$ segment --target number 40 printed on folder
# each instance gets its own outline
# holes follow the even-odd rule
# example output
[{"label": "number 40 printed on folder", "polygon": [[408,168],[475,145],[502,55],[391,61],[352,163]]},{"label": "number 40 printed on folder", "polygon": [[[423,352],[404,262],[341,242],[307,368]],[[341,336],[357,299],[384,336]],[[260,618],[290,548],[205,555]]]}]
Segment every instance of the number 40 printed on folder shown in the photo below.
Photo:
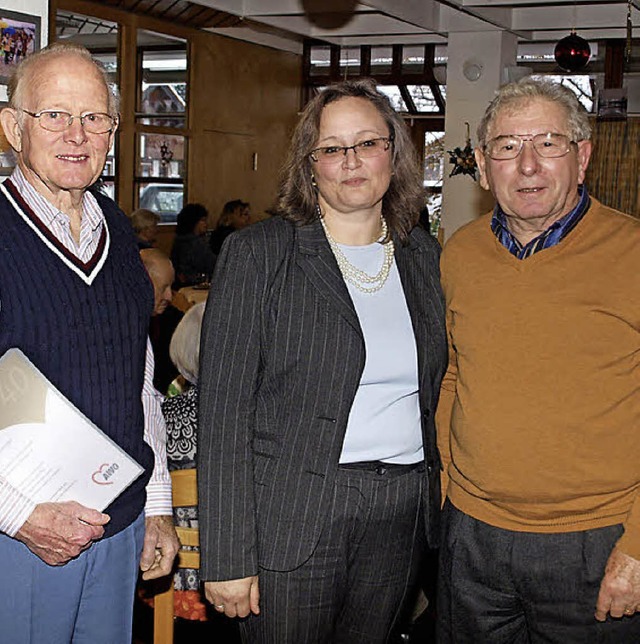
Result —
[{"label": "number 40 printed on folder", "polygon": [[35,503],[74,500],[88,507],[102,511],[143,472],[142,467],[99,429],[56,389],[19,349],[8,350],[0,359],[0,476]]}]

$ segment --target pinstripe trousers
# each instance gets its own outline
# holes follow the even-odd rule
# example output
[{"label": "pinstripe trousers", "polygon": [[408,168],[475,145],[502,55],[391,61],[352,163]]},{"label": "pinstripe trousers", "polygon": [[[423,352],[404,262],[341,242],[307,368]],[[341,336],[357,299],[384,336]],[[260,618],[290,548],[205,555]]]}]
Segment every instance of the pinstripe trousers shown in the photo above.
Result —
[{"label": "pinstripe trousers", "polygon": [[244,642],[266,644],[381,644],[387,641],[392,628],[399,615],[408,592],[416,578],[424,539],[422,504],[424,464],[415,467],[404,466],[379,467],[375,469],[351,469],[348,465],[339,468],[331,506],[320,540],[310,558],[296,570],[283,572],[260,569],[259,578],[261,613],[257,616],[251,616],[240,625]]}]

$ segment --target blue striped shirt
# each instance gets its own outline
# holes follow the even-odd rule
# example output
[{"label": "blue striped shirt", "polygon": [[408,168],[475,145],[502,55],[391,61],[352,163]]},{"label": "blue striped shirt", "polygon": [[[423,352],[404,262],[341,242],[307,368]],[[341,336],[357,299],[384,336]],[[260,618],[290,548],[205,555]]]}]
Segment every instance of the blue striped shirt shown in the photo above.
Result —
[{"label": "blue striped shirt", "polygon": [[525,259],[538,252],[556,245],[569,234],[582,218],[590,206],[590,198],[585,187],[581,184],[578,188],[580,198],[578,204],[567,214],[555,222],[537,237],[523,246],[508,229],[507,217],[497,203],[495,208],[491,223],[491,229],[502,245],[512,254],[519,259]]}]

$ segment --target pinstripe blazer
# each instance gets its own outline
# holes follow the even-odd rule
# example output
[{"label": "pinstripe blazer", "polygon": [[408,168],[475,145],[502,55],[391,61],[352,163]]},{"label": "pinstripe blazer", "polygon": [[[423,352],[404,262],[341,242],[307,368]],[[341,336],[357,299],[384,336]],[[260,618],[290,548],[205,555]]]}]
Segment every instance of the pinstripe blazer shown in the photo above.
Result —
[{"label": "pinstripe blazer", "polygon": [[[365,362],[364,340],[354,306],[319,221],[300,227],[276,217],[238,232],[228,238],[218,261],[202,327],[198,453],[200,530],[202,555],[201,572],[203,580],[237,579],[257,574],[259,565],[272,570],[292,570],[307,560],[318,540],[327,513],[349,414]],[[447,362],[443,299],[439,281],[439,244],[424,231],[415,228],[406,247],[396,243],[395,256],[416,337],[428,491],[424,507],[429,544],[434,545],[438,539],[440,498],[439,465],[433,417],[440,383]]]}]

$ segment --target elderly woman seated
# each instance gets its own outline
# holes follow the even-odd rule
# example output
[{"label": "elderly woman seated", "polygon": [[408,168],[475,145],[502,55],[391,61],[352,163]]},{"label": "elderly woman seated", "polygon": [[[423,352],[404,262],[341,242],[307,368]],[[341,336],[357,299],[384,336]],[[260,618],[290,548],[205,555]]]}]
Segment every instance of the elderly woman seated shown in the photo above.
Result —
[{"label": "elderly woman seated", "polygon": [[[197,379],[199,363],[200,332],[205,303],[200,303],[188,310],[174,332],[169,349],[171,359],[182,376],[179,378],[181,393],[164,401],[162,406],[167,428],[167,457],[170,470],[195,468],[197,441],[197,400],[198,396]],[[191,620],[206,620],[206,611],[199,590],[200,581],[197,569],[179,569],[174,578],[175,598],[174,615]],[[197,527],[197,507],[176,507],[174,511],[174,519],[177,525],[185,527]],[[175,385],[169,389],[175,390]]]}]

